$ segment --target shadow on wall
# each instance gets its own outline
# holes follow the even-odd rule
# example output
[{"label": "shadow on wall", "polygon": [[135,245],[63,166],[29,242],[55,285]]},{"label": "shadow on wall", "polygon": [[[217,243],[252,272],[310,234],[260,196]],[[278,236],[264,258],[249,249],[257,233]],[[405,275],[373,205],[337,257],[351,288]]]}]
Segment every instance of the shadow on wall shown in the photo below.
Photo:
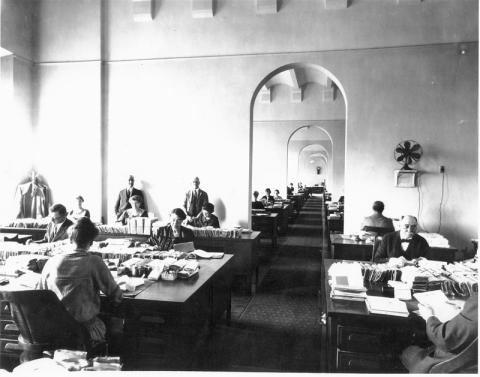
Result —
[{"label": "shadow on wall", "polygon": [[221,222],[225,220],[226,218],[226,208],[224,202],[220,199],[218,199],[213,203],[215,207],[215,211],[214,211],[218,218],[221,226],[222,228]]},{"label": "shadow on wall", "polygon": [[159,210],[152,197],[149,193],[150,193],[151,186],[148,182],[141,180],[140,179],[141,189],[143,191],[147,207],[147,211],[149,212],[153,212],[154,216],[158,218],[161,222],[162,219]]}]

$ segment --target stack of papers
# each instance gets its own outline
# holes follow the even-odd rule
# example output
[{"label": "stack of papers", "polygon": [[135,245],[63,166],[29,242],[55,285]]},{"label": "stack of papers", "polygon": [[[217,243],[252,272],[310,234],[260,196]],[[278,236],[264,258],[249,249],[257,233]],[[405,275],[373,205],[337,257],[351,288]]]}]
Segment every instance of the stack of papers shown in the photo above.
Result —
[{"label": "stack of papers", "polygon": [[361,301],[365,300],[366,296],[366,289],[363,284],[363,279],[361,265],[356,262],[351,263],[341,262],[336,262],[330,266],[328,273],[331,278],[330,282],[332,289],[330,295],[332,299],[344,300]]},{"label": "stack of papers", "polygon": [[430,247],[448,248],[449,246],[449,241],[443,236],[437,233],[424,233],[420,232],[422,233],[417,233],[421,236],[426,240]]},{"label": "stack of papers", "polygon": [[420,293],[416,293],[412,296],[422,305],[430,306],[433,310],[434,314],[441,322],[445,322],[452,319],[454,317],[460,312],[462,308],[459,304],[449,300],[441,290],[434,291]]},{"label": "stack of papers", "polygon": [[[193,232],[195,237],[202,238],[241,238],[241,228],[226,229],[209,227],[200,228],[188,226]],[[270,214],[264,214],[268,216]]]},{"label": "stack of papers", "polygon": [[378,314],[382,314],[395,316],[408,317],[409,313],[405,302],[398,300],[400,299],[377,296],[367,296],[366,301],[367,308],[370,313]]},{"label": "stack of papers", "polygon": [[195,255],[199,258],[206,259],[219,259],[223,258],[224,254],[225,253],[217,252],[207,252],[203,250],[198,249],[194,251],[191,253]]}]

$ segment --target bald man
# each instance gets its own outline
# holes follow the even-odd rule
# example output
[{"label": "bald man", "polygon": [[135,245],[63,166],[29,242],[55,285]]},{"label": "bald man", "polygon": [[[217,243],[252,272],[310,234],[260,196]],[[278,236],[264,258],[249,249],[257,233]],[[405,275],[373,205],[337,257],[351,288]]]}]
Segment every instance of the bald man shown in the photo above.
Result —
[{"label": "bald man", "polygon": [[392,258],[400,258],[407,260],[417,259],[421,257],[425,257],[429,248],[427,241],[422,237],[417,234],[417,220],[415,216],[407,215],[402,217],[400,224],[400,231],[393,232],[389,233],[384,236],[380,245],[376,251],[374,258],[374,262],[380,263],[387,262]]}]

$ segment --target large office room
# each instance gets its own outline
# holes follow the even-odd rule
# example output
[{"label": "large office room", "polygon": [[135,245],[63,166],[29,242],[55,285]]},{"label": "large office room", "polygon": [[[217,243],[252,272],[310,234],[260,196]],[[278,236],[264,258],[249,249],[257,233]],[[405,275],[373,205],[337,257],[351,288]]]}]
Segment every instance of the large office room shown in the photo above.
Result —
[{"label": "large office room", "polygon": [[478,141],[478,0],[0,0],[0,376],[71,371],[273,373],[478,373]]}]

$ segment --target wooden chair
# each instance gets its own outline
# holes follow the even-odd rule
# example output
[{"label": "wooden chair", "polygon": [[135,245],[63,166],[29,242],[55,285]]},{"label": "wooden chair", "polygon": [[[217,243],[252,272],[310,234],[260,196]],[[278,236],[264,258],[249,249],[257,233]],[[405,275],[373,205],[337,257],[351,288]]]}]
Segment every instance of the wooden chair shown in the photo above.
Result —
[{"label": "wooden chair", "polygon": [[468,347],[458,354],[447,360],[441,361],[430,368],[429,373],[441,374],[448,373],[478,373],[478,336]]},{"label": "wooden chair", "polygon": [[[99,346],[92,347],[87,329],[73,318],[52,290],[26,290],[24,291],[6,291],[0,292],[1,299],[10,303],[11,313],[20,333],[18,340],[18,345],[23,351],[20,360],[25,361],[41,357],[45,351],[51,351],[62,348],[86,351],[90,354],[97,352]],[[4,347],[8,349],[8,344]]]}]

